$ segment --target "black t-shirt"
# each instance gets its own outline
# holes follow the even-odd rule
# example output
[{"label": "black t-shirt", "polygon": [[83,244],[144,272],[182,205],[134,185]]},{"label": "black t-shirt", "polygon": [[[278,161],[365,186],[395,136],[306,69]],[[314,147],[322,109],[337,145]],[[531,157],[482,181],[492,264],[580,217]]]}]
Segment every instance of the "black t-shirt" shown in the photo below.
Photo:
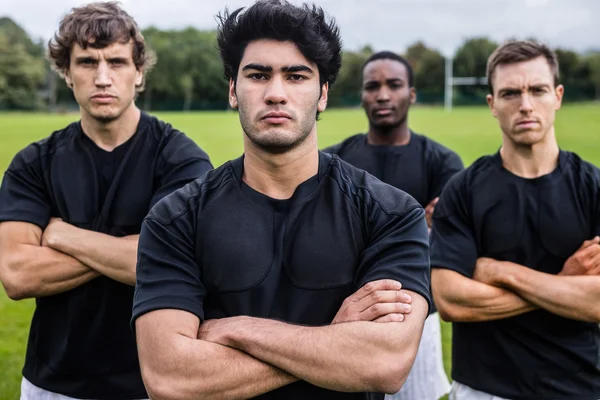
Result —
[{"label": "black t-shirt", "polygon": [[[208,156],[192,140],[170,126],[142,112],[136,133],[112,154],[97,148],[82,132],[80,123],[74,123],[44,139],[30,145],[16,155],[5,174],[0,191],[0,221],[24,221],[45,228],[51,217],[58,217],[75,226],[119,237],[139,233],[142,221],[151,207],[163,197],[212,169]],[[129,325],[134,288],[102,276],[69,291],[36,299],[36,307],[32,321],[23,375],[32,383],[47,390],[78,398],[111,399],[138,399],[147,397],[140,373],[135,340]]]},{"label": "black t-shirt", "polygon": [[325,149],[322,151],[336,154],[345,161],[368,172],[384,182],[405,191],[413,197],[424,207],[441,193],[444,186],[453,175],[463,169],[463,164],[459,156],[453,151],[422,135],[411,132],[411,137],[408,144],[400,146],[390,146],[372,145],[368,143],[366,134],[358,134],[348,138],[340,143]]},{"label": "black t-shirt", "polygon": [[[583,241],[600,234],[600,170],[572,153],[561,151],[558,166],[552,173],[535,179],[520,178],[504,168],[499,153],[481,158],[449,181],[435,210],[431,239],[431,267],[450,269],[472,279],[477,257],[486,257],[517,263],[545,273],[557,274],[568,257],[578,249]],[[505,398],[520,400],[548,399],[559,400],[583,400],[600,398],[600,332],[598,324],[568,319],[543,310],[536,310],[522,315],[494,321],[453,324],[453,379],[474,388]]]},{"label": "black t-shirt", "polygon": [[[228,162],[162,200],[151,211],[143,224],[140,239],[136,290],[134,298],[133,319],[152,310],[168,308],[181,309],[194,314],[202,320],[242,315],[281,320],[291,323],[314,326],[329,325],[345,298],[370,281],[386,278],[401,281],[404,288],[417,292],[430,302],[428,237],[423,208],[407,194],[328,154],[319,153],[319,173],[300,185],[289,200],[275,200],[253,190],[242,181],[243,158]],[[356,399],[379,398],[384,396],[362,393],[336,393],[301,381],[268,393],[259,398],[302,399]]]}]

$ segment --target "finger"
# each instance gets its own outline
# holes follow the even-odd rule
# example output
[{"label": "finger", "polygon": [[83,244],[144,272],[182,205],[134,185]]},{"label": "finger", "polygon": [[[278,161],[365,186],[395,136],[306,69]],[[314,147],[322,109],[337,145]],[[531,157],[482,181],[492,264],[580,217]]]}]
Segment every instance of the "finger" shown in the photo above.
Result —
[{"label": "finger", "polygon": [[590,259],[594,257],[599,253],[600,253],[600,245],[596,243],[591,243],[581,250],[578,251],[579,255],[583,260]]},{"label": "finger", "polygon": [[599,244],[600,242],[600,237],[598,236],[597,236],[592,239],[588,240],[585,240],[579,249],[581,250],[593,244]]},{"label": "finger", "polygon": [[401,283],[397,281],[388,279],[378,280],[369,282],[360,288],[355,294],[351,295],[352,301],[358,301],[376,291],[395,290],[400,290],[402,287]]},{"label": "finger", "polygon": [[369,308],[377,304],[384,303],[398,303],[411,304],[412,298],[409,294],[402,291],[394,290],[387,290],[385,291],[376,291],[354,303],[355,309],[359,312],[363,312]]},{"label": "finger", "polygon": [[393,314],[388,314],[384,316],[378,318],[373,321],[376,322],[381,323],[390,322],[400,322],[404,321],[405,317],[404,314],[400,314],[392,313]]},{"label": "finger", "polygon": [[410,313],[412,309],[411,305],[403,303],[379,303],[370,307],[366,310],[360,314],[360,320],[367,321],[373,321],[378,318],[390,314],[406,314]]},{"label": "finger", "polygon": [[589,263],[590,267],[585,273],[587,275],[598,275],[598,270],[600,270],[600,252],[593,257]]}]

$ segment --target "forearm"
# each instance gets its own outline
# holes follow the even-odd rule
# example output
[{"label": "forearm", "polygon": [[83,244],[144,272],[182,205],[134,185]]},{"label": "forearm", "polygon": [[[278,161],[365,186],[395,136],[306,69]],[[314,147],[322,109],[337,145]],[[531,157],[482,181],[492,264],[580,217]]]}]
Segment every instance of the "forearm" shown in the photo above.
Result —
[{"label": "forearm", "polygon": [[13,252],[11,257],[2,257],[2,281],[8,295],[15,300],[27,298],[44,297],[64,292],[75,288],[99,276],[99,273],[72,257],[47,247],[22,244],[19,249]]},{"label": "forearm", "polygon": [[559,276],[541,272],[516,264],[508,262],[501,262],[503,273],[498,275],[497,280],[498,285],[509,289],[542,308],[552,313],[568,318],[591,322],[600,322],[600,276]]},{"label": "forearm", "polygon": [[[157,360],[155,371],[144,362],[148,355],[141,354],[141,362],[144,381],[153,399],[230,399],[251,398],[276,389],[297,381],[298,379],[277,368],[258,360],[243,352],[217,344],[193,339],[180,335],[171,349],[167,350],[167,356]],[[148,353],[157,349],[148,349]]]},{"label": "forearm", "polygon": [[118,238],[105,234],[71,226],[69,234],[49,241],[48,245],[53,248],[69,255],[77,259],[102,274],[110,278],[132,286],[135,285],[135,272],[137,257],[137,247],[139,235],[135,235]]},{"label": "forearm", "polygon": [[451,322],[478,322],[502,319],[511,317],[529,312],[538,308],[534,304],[514,293],[504,289],[479,282],[461,275],[453,271],[435,270],[432,274],[432,286],[435,303],[443,320]]},{"label": "forearm", "polygon": [[228,344],[272,365],[276,366],[314,385],[337,391],[356,392],[368,391],[393,393],[399,390],[412,366],[417,349],[422,327],[406,323],[380,323],[359,321],[319,327],[296,326],[277,321],[245,317],[238,329],[231,330]]}]

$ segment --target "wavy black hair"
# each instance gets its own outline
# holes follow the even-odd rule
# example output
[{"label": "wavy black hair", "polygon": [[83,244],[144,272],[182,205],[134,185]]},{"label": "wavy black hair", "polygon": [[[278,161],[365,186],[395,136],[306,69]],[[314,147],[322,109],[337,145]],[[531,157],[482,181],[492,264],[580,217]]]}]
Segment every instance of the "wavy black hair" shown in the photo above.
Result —
[{"label": "wavy black hair", "polygon": [[230,13],[227,9],[216,16],[219,24],[217,37],[220,54],[224,65],[224,74],[226,78],[236,80],[240,63],[247,45],[254,40],[265,39],[270,39],[293,42],[307,59],[317,65],[319,73],[320,86],[328,82],[330,87],[336,80],[341,64],[341,41],[338,27],[332,18],[327,18],[323,9],[314,5],[310,6],[306,4],[299,6],[294,5],[285,0],[259,0],[245,10],[240,8]]},{"label": "wavy black hair", "polygon": [[408,75],[408,83],[410,88],[414,87],[414,74],[413,69],[409,62],[403,57],[395,53],[388,51],[382,51],[373,54],[365,61],[362,67],[363,73],[367,64],[374,61],[379,60],[393,60],[398,62],[402,64],[406,67]]}]

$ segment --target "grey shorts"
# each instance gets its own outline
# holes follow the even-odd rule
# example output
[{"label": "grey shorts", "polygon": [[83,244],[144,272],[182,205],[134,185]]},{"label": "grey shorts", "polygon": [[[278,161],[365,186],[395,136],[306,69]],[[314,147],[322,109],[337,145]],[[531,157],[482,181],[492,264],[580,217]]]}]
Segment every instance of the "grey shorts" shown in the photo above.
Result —
[{"label": "grey shorts", "polygon": [[24,377],[23,376],[21,384],[21,393],[20,400],[81,400],[75,398],[60,394],[48,391],[44,389],[40,388],[33,384]]}]

